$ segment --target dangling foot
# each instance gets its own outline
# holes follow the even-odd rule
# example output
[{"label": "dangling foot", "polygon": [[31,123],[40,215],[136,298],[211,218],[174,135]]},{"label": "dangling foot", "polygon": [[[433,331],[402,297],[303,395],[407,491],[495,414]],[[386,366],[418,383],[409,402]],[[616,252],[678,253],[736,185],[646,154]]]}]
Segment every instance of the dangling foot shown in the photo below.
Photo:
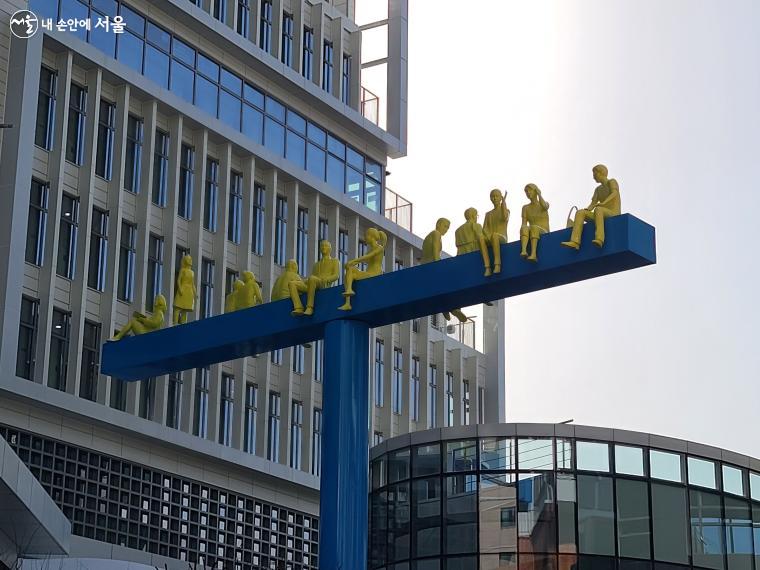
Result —
[{"label": "dangling foot", "polygon": [[534,253],[527,257],[527,260],[533,262],[537,262],[537,257],[535,253]]},{"label": "dangling foot", "polygon": [[520,252],[520,257],[524,259],[528,257],[528,255],[527,251],[524,251],[524,250]]},{"label": "dangling foot", "polygon": [[492,274],[490,266],[485,268],[484,276],[487,277],[491,276]]},{"label": "dangling foot", "polygon": [[291,315],[294,316],[300,316],[304,314],[304,309],[301,307],[296,307],[291,311]]},{"label": "dangling foot", "polygon": [[443,312],[443,315],[446,320],[451,320],[451,314],[448,312]]},{"label": "dangling foot", "polygon": [[599,248],[602,248],[604,244],[604,240],[594,239],[592,242],[593,244]]},{"label": "dangling foot", "polygon": [[574,241],[565,241],[567,242],[562,242],[561,245],[565,247],[577,250],[579,250],[580,246],[580,244]]},{"label": "dangling foot", "polygon": [[350,298],[347,296],[344,304],[337,309],[340,310],[345,311],[349,311],[352,309],[350,301]]},{"label": "dangling foot", "polygon": [[501,264],[495,264],[494,266],[493,273],[495,274],[499,274],[501,271]]},{"label": "dangling foot", "polygon": [[457,309],[452,311],[452,312],[457,318],[461,323],[467,322],[468,318],[467,317],[460,309]]},{"label": "dangling foot", "polygon": [[307,307],[303,314],[306,316],[310,316],[313,315],[313,307],[309,307],[311,306]]}]

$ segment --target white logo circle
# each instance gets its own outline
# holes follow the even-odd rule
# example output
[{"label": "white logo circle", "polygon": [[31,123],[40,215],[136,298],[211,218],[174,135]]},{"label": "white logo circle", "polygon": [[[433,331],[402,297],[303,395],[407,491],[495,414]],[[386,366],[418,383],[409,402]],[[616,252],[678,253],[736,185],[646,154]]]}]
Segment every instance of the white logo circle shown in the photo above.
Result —
[{"label": "white logo circle", "polygon": [[12,15],[10,21],[10,29],[13,35],[21,39],[27,39],[33,36],[38,31],[39,23],[37,16],[32,12],[28,10],[19,10]]}]

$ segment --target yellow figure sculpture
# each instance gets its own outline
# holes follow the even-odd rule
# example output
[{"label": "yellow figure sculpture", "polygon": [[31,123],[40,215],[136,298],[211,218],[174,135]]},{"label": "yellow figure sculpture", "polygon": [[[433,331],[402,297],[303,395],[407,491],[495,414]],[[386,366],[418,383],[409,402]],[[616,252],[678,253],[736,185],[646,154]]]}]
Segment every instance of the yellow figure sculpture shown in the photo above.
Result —
[{"label": "yellow figure sculpture", "polygon": [[599,163],[592,170],[594,180],[600,185],[596,187],[590,205],[585,209],[578,210],[575,217],[570,240],[562,243],[563,246],[578,250],[580,246],[581,234],[585,220],[593,221],[595,225],[595,236],[592,243],[600,248],[604,245],[605,233],[604,220],[609,217],[620,215],[621,211],[621,203],[618,182],[614,179],[609,179],[607,167]]},{"label": "yellow figure sculpture", "polygon": [[304,282],[298,272],[298,267],[297,263],[294,259],[290,259],[287,263],[283,272],[275,282],[271,292],[271,301],[275,301],[291,297],[290,296],[290,282]]},{"label": "yellow figure sculpture", "polygon": [[[423,242],[421,264],[439,261],[441,257],[442,247],[442,236],[446,234],[450,227],[450,221],[445,218],[439,218],[436,224],[436,228],[427,235]],[[453,309],[451,312],[462,322],[466,322],[467,318],[460,309]],[[444,316],[449,321],[452,315],[448,312],[443,312]]]},{"label": "yellow figure sculpture", "polygon": [[119,340],[128,334],[139,335],[159,329],[163,326],[167,307],[167,303],[166,298],[160,294],[155,298],[152,316],[148,316],[138,312],[134,312],[133,316],[125,326],[115,334],[113,340]]},{"label": "yellow figure sculpture", "polygon": [[[351,297],[356,293],[352,290],[354,281],[367,279],[378,275],[382,273],[382,265],[385,246],[387,242],[387,235],[382,231],[373,227],[366,230],[365,239],[369,247],[368,253],[355,259],[348,261],[345,268],[344,293],[345,303],[338,309],[346,311],[351,310]],[[361,263],[367,263],[367,270],[360,270],[357,266]]]},{"label": "yellow figure sculpture", "polygon": [[[520,231],[521,251],[520,256],[529,261],[537,261],[537,247],[541,235],[549,231],[549,213],[548,215],[549,204],[542,196],[541,191],[536,185],[531,183],[525,186],[525,193],[530,202],[522,207],[522,223]],[[528,246],[530,243],[531,253],[528,255]]]},{"label": "yellow figure sculpture", "polygon": [[263,298],[261,290],[253,272],[249,271],[245,271],[242,275],[242,286],[240,290],[237,289],[235,305],[237,310],[249,308],[263,303]]},{"label": "yellow figure sculpture", "polygon": [[[493,210],[486,213],[483,226],[483,232],[486,243],[492,249],[494,262],[493,269],[493,273],[497,274],[501,272],[501,252],[500,245],[507,242],[507,229],[510,213],[506,205],[506,198],[507,192],[505,191],[503,197],[499,189],[493,189],[490,193],[490,199],[494,206]],[[490,275],[490,264],[486,266],[486,276]]]},{"label": "yellow figure sculpture", "polygon": [[[340,263],[336,258],[331,256],[331,246],[330,242],[326,240],[321,240],[320,246],[321,259],[314,264],[311,275],[305,281],[292,281],[289,283],[290,295],[294,307],[292,313],[295,316],[304,315],[309,316],[313,314],[315,293],[317,289],[327,288],[337,281],[340,273]],[[302,292],[307,292],[307,305],[305,311],[301,301],[300,296]]]},{"label": "yellow figure sculpture", "polygon": [[185,254],[182,259],[181,268],[176,278],[174,299],[173,324],[183,324],[187,322],[187,314],[195,309],[195,300],[197,297],[194,275],[192,268],[192,256]]},{"label": "yellow figure sculpture", "polygon": [[464,214],[466,222],[455,231],[455,240],[457,248],[457,255],[460,255],[480,250],[484,265],[486,277],[491,275],[490,261],[482,226],[477,222],[478,214],[476,208],[468,208]]},{"label": "yellow figure sculpture", "polygon": [[238,302],[244,285],[242,281],[236,280],[233,285],[233,291],[226,295],[225,299],[224,312],[228,313],[236,311],[238,307]]}]

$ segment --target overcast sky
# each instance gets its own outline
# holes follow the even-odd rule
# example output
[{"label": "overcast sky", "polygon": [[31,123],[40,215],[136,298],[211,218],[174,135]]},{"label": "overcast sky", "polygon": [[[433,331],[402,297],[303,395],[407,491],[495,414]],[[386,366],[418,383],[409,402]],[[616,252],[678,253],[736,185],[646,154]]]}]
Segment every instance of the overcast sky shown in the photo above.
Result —
[{"label": "overcast sky", "polygon": [[[414,201],[415,232],[423,236],[443,214],[459,226],[466,206],[489,210],[488,192],[493,186],[509,190],[509,241],[518,239],[524,184],[534,181],[549,200],[552,229],[563,228],[570,205],[587,205],[594,188],[590,167],[603,162],[620,184],[623,208],[657,227],[658,265],[512,299],[507,301],[507,420],[559,422],[573,417],[576,423],[632,429],[694,440],[760,457],[760,227],[756,227],[760,205],[760,3],[755,0],[483,0],[472,5],[452,0],[411,0],[409,19],[409,156],[389,164],[388,186]],[[445,249],[455,252],[451,230]]]}]

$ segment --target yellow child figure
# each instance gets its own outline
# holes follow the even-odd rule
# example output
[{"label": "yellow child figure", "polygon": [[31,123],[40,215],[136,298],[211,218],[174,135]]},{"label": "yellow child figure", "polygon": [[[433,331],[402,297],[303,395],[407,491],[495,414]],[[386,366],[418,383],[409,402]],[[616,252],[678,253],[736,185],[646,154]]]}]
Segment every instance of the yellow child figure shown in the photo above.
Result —
[{"label": "yellow child figure", "polygon": [[167,306],[166,298],[160,294],[155,298],[152,316],[147,316],[138,312],[133,313],[133,316],[127,324],[119,331],[115,335],[113,340],[119,340],[128,334],[138,335],[160,329],[164,323]]},{"label": "yellow child figure", "polygon": [[[523,206],[522,211],[522,223],[520,231],[521,251],[520,256],[529,261],[537,262],[537,246],[541,235],[549,231],[549,203],[545,201],[539,188],[535,184],[529,183],[524,189],[526,196],[531,202]],[[529,256],[527,249],[530,242],[531,252]]]},{"label": "yellow child figure", "polygon": [[193,261],[190,255],[185,254],[182,259],[181,268],[177,276],[175,285],[173,319],[173,324],[183,324],[187,322],[187,314],[195,309],[195,300],[197,297],[194,275],[192,268]]},{"label": "yellow child figure", "polygon": [[242,286],[236,295],[236,310],[249,308],[263,303],[263,299],[261,290],[253,272],[249,271],[245,271],[242,275]]},{"label": "yellow child figure", "polygon": [[[387,242],[387,235],[382,231],[374,227],[368,228],[365,234],[365,240],[369,247],[368,253],[355,259],[348,261],[345,268],[345,287],[343,295],[345,299],[344,304],[338,309],[346,311],[351,310],[351,297],[355,294],[353,290],[353,285],[354,281],[362,280],[376,276],[382,273],[382,265],[384,252],[384,248]],[[358,269],[358,264],[367,262],[367,270],[362,270]]]},{"label": "yellow child figure", "polygon": [[[321,259],[314,264],[311,275],[305,281],[292,281],[289,283],[290,295],[294,308],[292,312],[294,316],[304,315],[309,316],[313,314],[315,293],[317,289],[327,288],[337,281],[340,273],[340,263],[336,258],[331,256],[331,246],[330,242],[326,240],[321,240],[320,246]],[[307,305],[305,311],[300,298],[300,293],[307,292]]]},{"label": "yellow child figure", "polygon": [[457,248],[457,255],[460,255],[480,250],[484,265],[486,277],[491,275],[490,261],[482,226],[477,222],[478,214],[476,208],[468,208],[464,213],[466,221],[462,226],[458,227],[455,233],[455,240]]},{"label": "yellow child figure", "polygon": [[591,243],[601,248],[604,244],[605,234],[604,220],[609,217],[620,215],[621,211],[621,203],[618,182],[614,179],[609,179],[607,167],[598,163],[592,170],[594,180],[600,185],[596,187],[590,205],[585,209],[579,210],[576,214],[570,240],[562,243],[561,245],[578,250],[580,246],[581,234],[585,220],[593,221],[595,225],[595,237]]},{"label": "yellow child figure", "polygon": [[290,296],[290,290],[289,286],[291,282],[303,282],[303,281],[298,272],[298,267],[297,263],[294,259],[290,259],[287,263],[283,272],[275,282],[271,292],[271,301],[275,301],[291,297]]},{"label": "yellow child figure", "polygon": [[[442,236],[446,234],[450,227],[450,221],[445,218],[439,218],[436,224],[436,228],[427,235],[423,242],[421,264],[439,261],[441,257],[442,247]],[[462,322],[466,322],[467,318],[460,309],[453,309],[451,312]],[[451,314],[447,312],[443,313],[447,320],[450,320]]]},{"label": "yellow child figure", "polygon": [[[510,213],[506,205],[506,198],[507,192],[505,191],[503,197],[499,189],[493,189],[490,193],[490,199],[494,206],[493,210],[486,213],[483,226],[483,232],[486,243],[492,249],[494,262],[493,269],[493,273],[497,274],[501,272],[501,244],[507,243],[507,229]],[[485,276],[490,276],[490,264],[487,264]]]},{"label": "yellow child figure", "polygon": [[236,280],[233,285],[233,291],[228,294],[225,298],[224,312],[228,313],[236,311],[239,307],[238,306],[238,302],[244,285],[242,281]]}]

